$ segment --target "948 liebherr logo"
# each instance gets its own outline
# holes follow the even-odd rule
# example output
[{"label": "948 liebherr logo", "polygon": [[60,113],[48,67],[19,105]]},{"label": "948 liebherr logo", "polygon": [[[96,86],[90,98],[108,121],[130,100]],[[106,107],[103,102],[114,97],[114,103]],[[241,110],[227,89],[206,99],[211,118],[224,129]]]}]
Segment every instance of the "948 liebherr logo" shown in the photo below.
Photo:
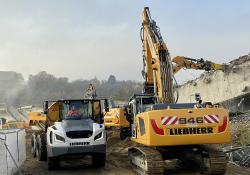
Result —
[{"label": "948 liebherr logo", "polygon": [[204,115],[206,116],[198,117],[192,117],[188,118],[184,117],[171,116],[167,116],[161,117],[161,124],[164,125],[168,125],[185,124],[193,124],[210,123],[219,123],[219,119],[220,120],[218,115]]},{"label": "948 liebherr logo", "polygon": [[[161,118],[161,124],[164,125],[169,125],[184,124],[188,124],[186,125],[193,124],[212,123],[219,123],[219,116],[217,115],[204,115],[206,116],[198,117],[189,117],[189,118],[173,116],[166,116]],[[211,127],[190,127],[188,128],[173,128],[169,129],[169,134],[172,135],[178,135],[195,134],[208,134],[213,133],[213,128]]]}]

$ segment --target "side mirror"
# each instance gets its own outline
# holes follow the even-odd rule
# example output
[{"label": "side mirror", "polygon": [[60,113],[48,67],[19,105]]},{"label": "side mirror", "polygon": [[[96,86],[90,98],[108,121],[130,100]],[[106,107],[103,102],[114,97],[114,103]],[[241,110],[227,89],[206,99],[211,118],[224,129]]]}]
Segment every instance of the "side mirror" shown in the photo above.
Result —
[{"label": "side mirror", "polygon": [[44,114],[46,114],[47,116],[48,112],[48,101],[45,101],[43,105],[43,110]]},{"label": "side mirror", "polygon": [[108,100],[106,98],[104,102],[105,112],[109,112],[109,107]]}]

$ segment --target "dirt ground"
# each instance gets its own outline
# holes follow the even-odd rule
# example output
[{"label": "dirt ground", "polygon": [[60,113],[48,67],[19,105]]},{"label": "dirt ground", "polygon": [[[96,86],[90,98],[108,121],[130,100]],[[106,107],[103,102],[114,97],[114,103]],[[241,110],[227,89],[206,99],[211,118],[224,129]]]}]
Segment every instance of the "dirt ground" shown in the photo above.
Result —
[{"label": "dirt ground", "polygon": [[[74,175],[83,175],[81,174],[90,175],[132,175],[136,175],[131,168],[128,163],[127,154],[127,147],[132,144],[128,141],[120,141],[116,134],[110,133],[109,134],[107,153],[107,157],[106,166],[103,168],[95,168],[91,166],[91,158],[87,157],[83,159],[67,160],[61,162],[61,167],[59,170],[51,171],[47,171],[47,162],[40,162],[33,158],[30,152],[31,148],[30,139],[29,135],[27,138],[27,147],[26,145],[27,153],[27,159],[22,167],[22,171],[24,175],[69,175],[67,174]],[[175,162],[166,162],[166,173],[164,174],[171,175],[198,175],[201,174],[192,170],[187,170],[182,168]],[[239,167],[229,164],[228,169],[226,175],[250,175],[250,169]]]}]

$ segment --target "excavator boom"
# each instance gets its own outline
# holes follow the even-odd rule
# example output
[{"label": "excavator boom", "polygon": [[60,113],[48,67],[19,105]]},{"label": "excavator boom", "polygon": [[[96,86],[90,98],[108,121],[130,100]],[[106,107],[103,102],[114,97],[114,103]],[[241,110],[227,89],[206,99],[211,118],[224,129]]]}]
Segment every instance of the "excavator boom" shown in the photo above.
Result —
[{"label": "excavator boom", "polygon": [[149,8],[145,6],[143,13],[143,19],[141,33],[141,38],[143,46],[143,53],[144,67],[143,74],[145,79],[144,88],[145,93],[149,94],[153,92],[158,98],[158,101],[164,103],[174,103],[173,77],[172,64],[170,55],[166,45],[164,42],[160,32],[160,30],[155,21],[151,19]]}]

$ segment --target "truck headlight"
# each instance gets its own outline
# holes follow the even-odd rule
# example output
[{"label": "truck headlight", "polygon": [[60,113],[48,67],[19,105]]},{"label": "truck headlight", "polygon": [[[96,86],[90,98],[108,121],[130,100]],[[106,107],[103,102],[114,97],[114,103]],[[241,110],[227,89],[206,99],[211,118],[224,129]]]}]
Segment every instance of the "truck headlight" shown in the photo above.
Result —
[{"label": "truck headlight", "polygon": [[65,138],[63,138],[63,137],[56,134],[55,135],[55,141],[60,142],[65,142]]},{"label": "truck headlight", "polygon": [[94,139],[95,140],[96,140],[102,137],[102,132],[101,132],[95,136]]}]

